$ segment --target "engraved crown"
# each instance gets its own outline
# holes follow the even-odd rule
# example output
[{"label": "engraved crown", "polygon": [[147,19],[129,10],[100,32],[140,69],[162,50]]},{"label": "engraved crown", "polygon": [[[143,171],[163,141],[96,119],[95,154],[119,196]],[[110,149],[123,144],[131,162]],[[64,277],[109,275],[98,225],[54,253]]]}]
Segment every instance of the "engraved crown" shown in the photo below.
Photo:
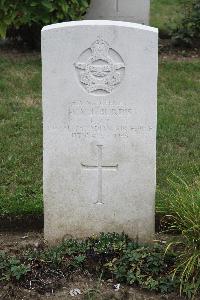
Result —
[{"label": "engraved crown", "polygon": [[102,37],[98,37],[96,41],[92,44],[91,48],[94,56],[97,57],[103,57],[107,56],[108,52],[110,47],[109,47],[108,43],[105,42]]}]

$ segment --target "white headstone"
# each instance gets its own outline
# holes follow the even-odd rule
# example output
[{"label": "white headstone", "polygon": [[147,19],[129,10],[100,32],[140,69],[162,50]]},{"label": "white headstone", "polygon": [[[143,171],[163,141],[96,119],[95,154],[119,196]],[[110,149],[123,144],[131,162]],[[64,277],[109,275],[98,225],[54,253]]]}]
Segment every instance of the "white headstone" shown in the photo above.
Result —
[{"label": "white headstone", "polygon": [[157,63],[158,41],[157,29],[141,25],[123,22],[105,21],[79,21],[52,25],[44,27],[42,31],[43,89],[44,143],[44,196],[45,238],[50,242],[60,241],[64,236],[85,237],[102,232],[126,232],[130,237],[145,241],[151,240],[154,229],[154,211],[156,160]]},{"label": "white headstone", "polygon": [[110,20],[116,20],[132,22],[148,25],[149,24],[150,8],[150,0],[91,0],[91,3],[87,13],[85,17],[85,19],[92,20],[97,20],[101,19]]}]

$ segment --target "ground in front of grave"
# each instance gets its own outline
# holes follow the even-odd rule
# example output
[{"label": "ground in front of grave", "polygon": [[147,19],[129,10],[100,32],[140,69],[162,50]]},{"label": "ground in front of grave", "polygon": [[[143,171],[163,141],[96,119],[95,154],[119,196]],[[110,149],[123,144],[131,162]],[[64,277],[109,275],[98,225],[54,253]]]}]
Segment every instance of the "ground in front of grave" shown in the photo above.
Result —
[{"label": "ground in front of grave", "polygon": [[[164,295],[152,293],[139,289],[123,285],[122,284],[117,292],[113,287],[118,283],[111,280],[99,282],[99,278],[95,278],[91,275],[86,274],[86,275],[79,272],[75,272],[69,278],[64,278],[59,283],[59,289],[54,278],[51,283],[51,278],[47,277],[47,281],[43,283],[40,288],[40,292],[38,292],[33,289],[26,289],[16,285],[9,283],[3,286],[0,281],[0,299],[3,300],[65,300],[71,299],[96,300],[110,300],[114,299],[133,300],[184,300],[184,298],[180,297],[176,294]],[[2,232],[0,235],[0,250],[17,256],[25,249],[33,249],[38,247],[44,243],[43,234],[36,232],[24,232],[18,233]],[[157,234],[155,239],[159,241],[166,241],[169,237],[165,235]],[[70,291],[77,288],[81,291],[81,295],[73,296],[70,295]],[[96,294],[94,297],[88,296],[89,291],[95,290]],[[51,288],[51,292],[49,292],[50,286]]]}]

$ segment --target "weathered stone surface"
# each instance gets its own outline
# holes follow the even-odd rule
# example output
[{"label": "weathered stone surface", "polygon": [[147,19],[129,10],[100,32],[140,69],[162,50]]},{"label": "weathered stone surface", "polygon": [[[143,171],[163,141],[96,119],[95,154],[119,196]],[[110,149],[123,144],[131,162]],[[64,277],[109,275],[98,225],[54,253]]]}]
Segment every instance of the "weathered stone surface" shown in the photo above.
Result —
[{"label": "weathered stone surface", "polygon": [[85,19],[92,20],[97,20],[101,19],[110,20],[115,20],[133,22],[147,25],[149,24],[150,8],[150,0],[91,0],[91,3],[87,13],[85,17]]},{"label": "weathered stone surface", "polygon": [[132,237],[144,241],[150,240],[154,231],[154,210],[156,159],[156,115],[157,93],[157,69],[158,35],[156,29],[142,25],[123,22],[105,21],[79,21],[52,25],[44,27],[42,31],[43,89],[44,143],[44,195],[45,237],[50,242],[56,242],[65,236],[84,237],[101,232],[125,232]]}]

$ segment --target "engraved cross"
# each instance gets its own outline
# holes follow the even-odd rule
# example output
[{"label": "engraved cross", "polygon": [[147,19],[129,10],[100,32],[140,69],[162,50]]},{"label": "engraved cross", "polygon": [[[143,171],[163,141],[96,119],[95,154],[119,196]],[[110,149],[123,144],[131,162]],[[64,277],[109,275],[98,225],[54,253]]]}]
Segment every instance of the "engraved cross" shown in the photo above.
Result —
[{"label": "engraved cross", "polygon": [[102,159],[103,149],[103,145],[97,145],[98,153],[98,165],[89,165],[81,163],[81,165],[84,169],[91,170],[97,170],[98,172],[98,195],[97,202],[94,203],[96,204],[104,204],[103,199],[103,170],[112,171],[116,171],[118,168],[118,164],[114,165],[103,165]]}]

